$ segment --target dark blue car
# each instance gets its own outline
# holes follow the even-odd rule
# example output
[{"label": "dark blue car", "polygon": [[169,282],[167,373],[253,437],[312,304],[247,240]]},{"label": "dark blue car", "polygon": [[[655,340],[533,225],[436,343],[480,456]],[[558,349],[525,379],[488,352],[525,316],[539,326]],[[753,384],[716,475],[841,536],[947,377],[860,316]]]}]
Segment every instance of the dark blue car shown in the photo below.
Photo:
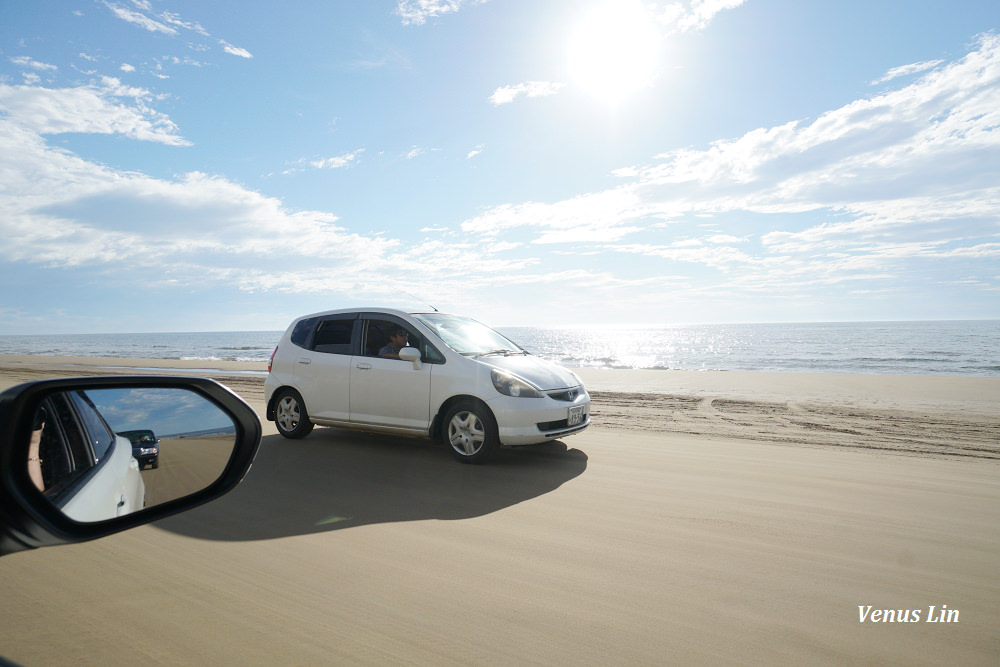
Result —
[{"label": "dark blue car", "polygon": [[145,429],[120,432],[119,435],[128,438],[131,442],[133,458],[138,462],[140,470],[144,468],[148,465],[153,469],[158,468],[158,463],[159,449],[158,445],[159,441],[152,430]]}]

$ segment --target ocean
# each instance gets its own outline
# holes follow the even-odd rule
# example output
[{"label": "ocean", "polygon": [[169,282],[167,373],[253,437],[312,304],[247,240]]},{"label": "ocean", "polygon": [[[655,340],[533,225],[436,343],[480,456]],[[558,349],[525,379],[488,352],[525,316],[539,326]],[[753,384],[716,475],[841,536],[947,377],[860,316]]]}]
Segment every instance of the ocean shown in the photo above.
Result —
[{"label": "ocean", "polygon": [[[880,374],[1000,376],[1000,320],[972,321],[746,324],[613,327],[497,327],[502,333],[532,353],[568,367]],[[283,332],[279,331],[235,332],[37,335],[0,336],[0,353],[75,356],[106,356],[188,360],[204,360],[209,368],[215,360],[266,362]]]}]

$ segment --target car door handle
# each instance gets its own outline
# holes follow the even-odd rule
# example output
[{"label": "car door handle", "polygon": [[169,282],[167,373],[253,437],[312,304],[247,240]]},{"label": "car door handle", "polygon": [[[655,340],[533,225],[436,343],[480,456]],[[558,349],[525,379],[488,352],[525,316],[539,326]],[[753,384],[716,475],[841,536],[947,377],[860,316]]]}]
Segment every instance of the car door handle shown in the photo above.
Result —
[{"label": "car door handle", "polygon": [[298,360],[298,363],[303,364],[311,364],[311,360],[312,359],[303,357]]},{"label": "car door handle", "polygon": [[368,370],[372,367],[370,363],[366,363],[360,362],[355,367],[361,370]]}]

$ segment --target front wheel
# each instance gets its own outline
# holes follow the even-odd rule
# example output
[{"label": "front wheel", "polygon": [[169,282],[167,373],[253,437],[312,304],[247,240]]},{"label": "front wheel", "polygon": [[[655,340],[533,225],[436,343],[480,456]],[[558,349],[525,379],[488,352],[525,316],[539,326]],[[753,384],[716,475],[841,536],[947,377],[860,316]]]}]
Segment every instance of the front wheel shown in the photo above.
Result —
[{"label": "front wheel", "polygon": [[303,402],[299,394],[293,390],[285,389],[279,395],[276,400],[275,415],[275,422],[278,432],[286,438],[295,439],[303,438],[311,432],[313,425],[309,419]]},{"label": "front wheel", "polygon": [[470,402],[460,402],[449,410],[444,420],[445,428],[442,435],[445,443],[449,445],[452,454],[459,461],[465,463],[483,463],[491,457],[499,447],[499,437],[496,423],[491,413],[483,406]]}]

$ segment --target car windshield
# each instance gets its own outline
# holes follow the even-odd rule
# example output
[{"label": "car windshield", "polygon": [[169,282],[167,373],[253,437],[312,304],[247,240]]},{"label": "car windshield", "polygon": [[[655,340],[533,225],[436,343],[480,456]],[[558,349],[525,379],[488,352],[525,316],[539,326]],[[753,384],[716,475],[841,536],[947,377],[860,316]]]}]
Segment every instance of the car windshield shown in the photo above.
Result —
[{"label": "car windshield", "polygon": [[135,445],[146,443],[155,442],[156,439],[154,433],[150,430],[141,430],[139,431],[131,431],[121,432],[118,434],[128,438]]},{"label": "car windshield", "polygon": [[417,315],[413,316],[434,331],[444,343],[457,352],[466,356],[525,354],[524,350],[494,330],[474,320],[458,316],[435,313]]}]

